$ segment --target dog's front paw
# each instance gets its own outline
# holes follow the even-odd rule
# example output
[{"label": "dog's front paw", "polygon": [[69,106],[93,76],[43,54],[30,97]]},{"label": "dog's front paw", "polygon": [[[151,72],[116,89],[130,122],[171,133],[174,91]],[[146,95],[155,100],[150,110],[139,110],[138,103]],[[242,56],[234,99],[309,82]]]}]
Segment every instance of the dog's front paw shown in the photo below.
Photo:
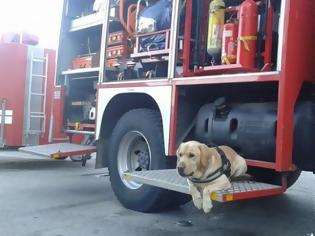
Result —
[{"label": "dog's front paw", "polygon": [[203,206],[202,202],[203,204],[202,198],[193,198],[193,202],[196,208],[200,210],[201,210]]},{"label": "dog's front paw", "polygon": [[203,199],[203,205],[202,203],[203,207],[203,211],[206,213],[209,213],[213,207],[212,202],[212,200],[207,198],[207,197]]},{"label": "dog's front paw", "polygon": [[212,204],[206,204],[208,205],[203,205],[203,208],[202,206],[203,211],[207,214],[211,211],[212,207],[213,207]]}]

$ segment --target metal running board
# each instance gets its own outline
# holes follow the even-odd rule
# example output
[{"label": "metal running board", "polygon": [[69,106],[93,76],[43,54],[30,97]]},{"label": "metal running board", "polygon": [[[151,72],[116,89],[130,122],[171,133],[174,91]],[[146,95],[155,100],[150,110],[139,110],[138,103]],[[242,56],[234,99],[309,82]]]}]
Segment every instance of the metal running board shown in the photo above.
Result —
[{"label": "metal running board", "polygon": [[21,152],[38,155],[51,158],[57,159],[70,156],[86,155],[89,154],[96,152],[96,147],[94,146],[69,143],[58,143],[56,144],[52,144],[35,146],[25,147],[19,148],[20,153]]},{"label": "metal running board", "polygon": [[[237,200],[261,197],[275,195],[285,192],[285,188],[281,186],[274,185],[252,181],[240,181],[238,182],[232,182],[232,188],[230,189],[213,193],[210,196],[213,201],[224,202],[236,201]],[[189,189],[187,179],[179,176],[174,168],[167,170],[161,170],[143,171],[128,173],[124,173],[124,178],[128,181],[134,181],[143,184],[145,184],[167,189],[182,193],[189,194]]]}]

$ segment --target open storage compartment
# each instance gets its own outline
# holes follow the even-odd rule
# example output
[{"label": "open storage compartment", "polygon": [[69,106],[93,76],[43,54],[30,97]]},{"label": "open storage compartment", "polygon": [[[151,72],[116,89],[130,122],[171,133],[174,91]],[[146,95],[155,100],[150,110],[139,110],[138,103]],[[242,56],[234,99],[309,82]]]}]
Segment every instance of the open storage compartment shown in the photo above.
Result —
[{"label": "open storage compartment", "polygon": [[71,72],[72,70],[85,69],[98,68],[100,65],[100,52],[102,29],[100,25],[95,27],[86,29],[76,32],[67,33],[63,39],[59,51],[59,57],[57,74],[59,77]]},{"label": "open storage compartment", "polygon": [[64,127],[66,131],[87,131],[93,133],[95,129],[96,101],[96,89],[99,78],[99,71],[103,64],[100,61],[102,50],[103,25],[105,21],[106,15],[103,2],[98,6],[94,0],[66,0],[64,7],[58,55],[57,78],[56,84],[65,85],[65,100],[63,118]]},{"label": "open storage compartment", "polygon": [[98,79],[98,72],[88,72],[90,73],[68,75],[67,82],[65,97],[64,123],[67,130],[94,131],[95,127],[96,105],[96,90]]},{"label": "open storage compartment", "polygon": [[177,75],[186,77],[230,74],[254,72],[262,72],[275,71],[279,70],[278,64],[282,50],[278,50],[279,40],[283,34],[283,19],[282,6],[285,2],[278,0],[275,1],[267,0],[256,1],[252,0],[217,0],[209,2],[208,0],[196,1],[188,0],[183,2],[183,9],[179,19],[179,31],[177,55]]},{"label": "open storage compartment", "polygon": [[[168,73],[169,46],[169,42],[171,31],[172,10],[173,2],[168,0],[152,1],[142,1],[132,0],[120,1],[110,0],[110,12],[119,12],[117,16],[108,18],[108,28],[106,38],[106,52],[105,73],[104,82],[113,81],[144,79],[166,78]],[[154,22],[152,25],[147,22]]]},{"label": "open storage compartment", "polygon": [[93,14],[94,12],[93,10],[94,0],[67,0],[66,8],[66,12],[65,16],[71,19],[75,19]]},{"label": "open storage compartment", "polygon": [[[112,8],[119,8],[119,18],[109,18],[107,34],[105,81],[141,79],[166,78],[168,74],[168,62],[174,62],[169,55],[173,43],[177,49],[175,55],[176,77],[190,77],[250,73],[260,73],[280,70],[280,66],[282,51],[282,42],[284,23],[284,12],[286,2],[281,0],[215,0],[211,1],[205,0],[196,1],[190,0],[181,0],[179,11],[174,15],[174,2],[166,0],[154,1],[140,1],[136,2],[131,0],[121,2],[111,1]],[[118,35],[122,40],[114,45],[112,38]],[[172,37],[172,33],[177,33],[176,37]]]}]

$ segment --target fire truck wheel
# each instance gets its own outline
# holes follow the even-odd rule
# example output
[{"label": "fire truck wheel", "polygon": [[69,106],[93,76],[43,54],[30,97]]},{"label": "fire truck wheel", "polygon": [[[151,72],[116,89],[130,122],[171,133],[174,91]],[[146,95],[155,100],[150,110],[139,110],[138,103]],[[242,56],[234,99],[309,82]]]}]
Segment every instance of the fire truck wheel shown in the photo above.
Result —
[{"label": "fire truck wheel", "polygon": [[58,158],[55,158],[55,160],[64,160],[68,158],[69,157],[62,157]]},{"label": "fire truck wheel", "polygon": [[[252,175],[253,175],[255,180],[260,182],[264,182],[277,185],[281,185],[282,183],[282,178],[281,174],[277,173],[276,172],[272,170],[268,170],[256,168],[250,168],[248,172]],[[302,170],[298,169],[294,171],[289,173],[288,172],[287,179],[288,188],[295,184],[295,183],[298,179],[301,173],[301,171]]]},{"label": "fire truck wheel", "polygon": [[174,168],[176,160],[170,160],[173,158],[166,158],[164,152],[163,134],[161,117],[158,111],[147,109],[136,109],[130,111],[123,115],[114,128],[110,141],[109,150],[109,166],[111,186],[118,200],[127,208],[138,211],[145,212],[150,212],[159,211],[175,204],[183,204],[185,197],[189,202],[189,198],[180,194],[175,194],[174,192],[163,189],[137,183],[131,180],[127,180],[122,177],[122,174],[127,171],[136,171]]},{"label": "fire truck wheel", "polygon": [[82,154],[81,156],[70,156],[71,161],[74,162],[82,162],[83,158]]}]

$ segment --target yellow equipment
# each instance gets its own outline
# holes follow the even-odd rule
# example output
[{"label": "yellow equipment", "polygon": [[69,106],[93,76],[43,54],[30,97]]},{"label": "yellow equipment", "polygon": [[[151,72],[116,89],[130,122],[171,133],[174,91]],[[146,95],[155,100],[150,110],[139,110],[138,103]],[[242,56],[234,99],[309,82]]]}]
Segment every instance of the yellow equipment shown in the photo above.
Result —
[{"label": "yellow equipment", "polygon": [[224,22],[225,14],[225,4],[224,0],[212,0],[209,6],[209,13],[208,34],[207,50],[208,54],[212,57],[212,64],[215,64],[220,61],[221,57],[222,45],[223,32],[224,26],[225,20]]}]

